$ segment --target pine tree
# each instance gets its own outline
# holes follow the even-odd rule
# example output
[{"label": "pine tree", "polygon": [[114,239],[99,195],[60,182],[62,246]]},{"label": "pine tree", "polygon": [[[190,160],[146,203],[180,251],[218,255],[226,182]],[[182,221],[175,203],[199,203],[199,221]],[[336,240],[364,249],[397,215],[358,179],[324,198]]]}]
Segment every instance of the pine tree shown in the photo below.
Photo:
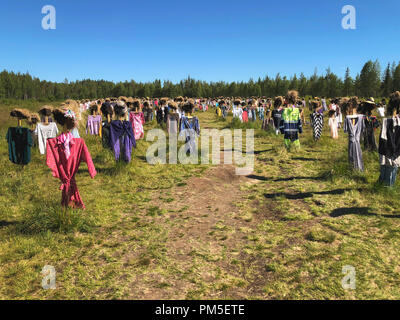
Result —
[{"label": "pine tree", "polygon": [[387,97],[392,93],[393,89],[393,81],[391,67],[389,62],[383,76],[383,80],[381,86],[381,92],[382,96]]},{"label": "pine tree", "polygon": [[342,95],[348,97],[354,94],[354,82],[350,75],[350,69],[347,67],[345,76],[343,88]]},{"label": "pine tree", "polygon": [[391,91],[399,91],[400,89],[400,62],[394,70],[393,75],[393,90]]},{"label": "pine tree", "polygon": [[380,84],[380,67],[378,61],[374,62],[368,61],[364,66],[360,74],[360,95],[364,97],[371,97],[380,95],[379,94],[381,82]]}]

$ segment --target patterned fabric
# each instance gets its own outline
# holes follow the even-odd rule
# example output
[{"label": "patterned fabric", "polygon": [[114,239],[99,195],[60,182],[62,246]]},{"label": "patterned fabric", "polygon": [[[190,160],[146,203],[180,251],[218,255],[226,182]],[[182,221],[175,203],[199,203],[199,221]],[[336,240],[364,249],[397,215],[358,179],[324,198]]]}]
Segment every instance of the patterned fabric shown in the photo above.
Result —
[{"label": "patterned fabric", "polygon": [[90,135],[99,135],[100,133],[100,129],[102,122],[102,116],[100,115],[96,116],[90,115],[88,117],[86,128],[86,134],[88,134],[88,131]]},{"label": "patterned fabric", "polygon": [[196,147],[196,142],[195,137],[200,135],[200,126],[199,121],[197,117],[190,118],[190,119],[184,116],[183,115],[180,121],[180,135],[185,137],[185,140],[188,147],[187,148],[187,153],[191,154],[196,152],[197,148]]},{"label": "patterned fabric", "polygon": [[284,133],[284,140],[286,148],[289,149],[293,146],[297,148],[300,148],[299,133],[303,133],[302,125],[300,117],[300,110],[293,106],[284,109],[280,125],[280,130],[283,135]]},{"label": "patterned fabric", "polygon": [[51,169],[53,176],[60,179],[62,183],[60,190],[62,190],[62,197],[61,204],[65,207],[70,206],[78,208],[85,209],[85,206],[80,196],[75,179],[75,176],[78,171],[81,162],[86,162],[88,167],[89,173],[92,179],[97,174],[91,156],[83,139],[77,138],[71,138],[69,135],[69,151],[70,149],[68,160],[66,156],[66,146],[65,144],[66,140],[55,138],[49,139],[47,142],[47,155],[46,164]]},{"label": "patterned fabric", "polygon": [[310,115],[313,131],[313,136],[315,141],[318,141],[321,137],[324,123],[324,119],[323,114],[318,113],[314,113]]},{"label": "patterned fabric", "polygon": [[142,117],[143,113],[136,113],[131,112],[129,116],[129,120],[132,125],[132,127],[136,141],[144,137],[143,118]]},{"label": "patterned fabric", "polygon": [[348,138],[349,142],[348,147],[348,151],[349,161],[353,168],[357,170],[364,171],[364,167],[360,142],[361,136],[364,130],[365,126],[364,118],[361,114],[356,117],[347,116],[344,125],[344,132],[348,134]]},{"label": "patterned fabric", "polygon": [[67,161],[69,158],[71,153],[70,148],[70,144],[74,144],[73,139],[74,139],[73,135],[69,132],[68,133],[64,133],[57,137],[57,143],[61,145],[63,145],[63,147]]},{"label": "patterned fabric", "polygon": [[282,114],[282,118],[280,124],[280,130],[283,135],[284,133],[284,139],[287,139],[293,142],[294,141],[298,140],[299,138],[298,134],[303,132],[302,125],[300,117],[300,112],[298,108],[292,107],[287,107],[289,108],[285,108]]},{"label": "patterned fabric", "polygon": [[74,119],[76,119],[76,115],[75,114],[72,110],[68,109],[64,114],[64,117]]}]

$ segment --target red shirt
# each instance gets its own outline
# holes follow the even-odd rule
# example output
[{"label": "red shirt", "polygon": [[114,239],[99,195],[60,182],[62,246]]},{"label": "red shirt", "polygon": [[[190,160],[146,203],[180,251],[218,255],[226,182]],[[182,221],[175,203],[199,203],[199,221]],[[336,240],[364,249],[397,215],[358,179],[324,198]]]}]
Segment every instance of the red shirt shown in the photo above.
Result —
[{"label": "red shirt", "polygon": [[97,174],[91,156],[83,139],[79,138],[75,138],[70,141],[70,155],[68,159],[66,159],[65,148],[59,137],[47,140],[47,155],[46,164],[51,169],[53,176],[60,179],[62,183],[60,190],[62,190],[62,199],[61,204],[65,207],[70,206],[78,208],[85,209],[85,206],[80,196],[75,179],[75,175],[77,172],[82,161],[87,163],[89,173],[92,179]]}]

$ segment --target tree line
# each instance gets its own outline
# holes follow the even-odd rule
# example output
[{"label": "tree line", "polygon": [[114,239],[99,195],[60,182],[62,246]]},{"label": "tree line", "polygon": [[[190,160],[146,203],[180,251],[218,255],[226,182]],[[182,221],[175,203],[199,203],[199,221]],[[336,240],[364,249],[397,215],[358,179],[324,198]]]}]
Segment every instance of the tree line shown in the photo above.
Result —
[{"label": "tree line", "polygon": [[350,75],[350,70],[347,68],[344,78],[339,77],[328,68],[323,75],[318,75],[316,69],[312,76],[306,77],[303,73],[288,78],[279,74],[271,78],[267,76],[256,80],[252,79],[246,82],[210,82],[195,80],[190,77],[177,83],[169,81],[162,81],[158,79],[153,82],[141,83],[134,80],[116,83],[103,80],[85,80],[70,82],[66,79],[60,83],[41,80],[32,76],[28,73],[24,74],[5,71],[0,73],[0,99],[31,99],[42,100],[87,99],[125,96],[132,97],[175,97],[179,96],[198,97],[239,96],[243,97],[258,96],[272,97],[283,95],[289,90],[297,90],[301,96],[337,97],[341,96],[378,97],[387,97],[391,93],[400,89],[400,63],[388,64],[382,73],[379,61],[368,61],[354,79]]}]

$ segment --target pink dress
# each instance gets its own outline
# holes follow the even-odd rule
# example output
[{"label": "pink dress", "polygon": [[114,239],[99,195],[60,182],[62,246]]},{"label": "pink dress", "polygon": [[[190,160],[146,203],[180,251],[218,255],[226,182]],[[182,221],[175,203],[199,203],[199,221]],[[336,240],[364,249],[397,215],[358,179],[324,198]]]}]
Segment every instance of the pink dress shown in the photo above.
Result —
[{"label": "pink dress", "polygon": [[61,204],[65,207],[71,206],[77,208],[85,209],[85,206],[81,198],[76,184],[75,177],[81,162],[86,162],[88,167],[89,173],[92,179],[97,174],[91,156],[83,139],[79,138],[72,138],[66,143],[69,143],[69,150],[66,150],[65,143],[61,134],[61,136],[47,140],[47,155],[46,164],[51,169],[53,176],[60,179],[62,183],[60,190],[62,190],[62,199]]},{"label": "pink dress", "polygon": [[242,116],[243,122],[248,122],[248,112],[247,111],[243,111]]},{"label": "pink dress", "polygon": [[131,112],[129,118],[130,123],[131,121],[133,131],[134,133],[135,139],[138,140],[144,137],[144,130],[143,126],[144,122],[144,117],[143,113],[139,113],[135,114],[136,113]]}]

